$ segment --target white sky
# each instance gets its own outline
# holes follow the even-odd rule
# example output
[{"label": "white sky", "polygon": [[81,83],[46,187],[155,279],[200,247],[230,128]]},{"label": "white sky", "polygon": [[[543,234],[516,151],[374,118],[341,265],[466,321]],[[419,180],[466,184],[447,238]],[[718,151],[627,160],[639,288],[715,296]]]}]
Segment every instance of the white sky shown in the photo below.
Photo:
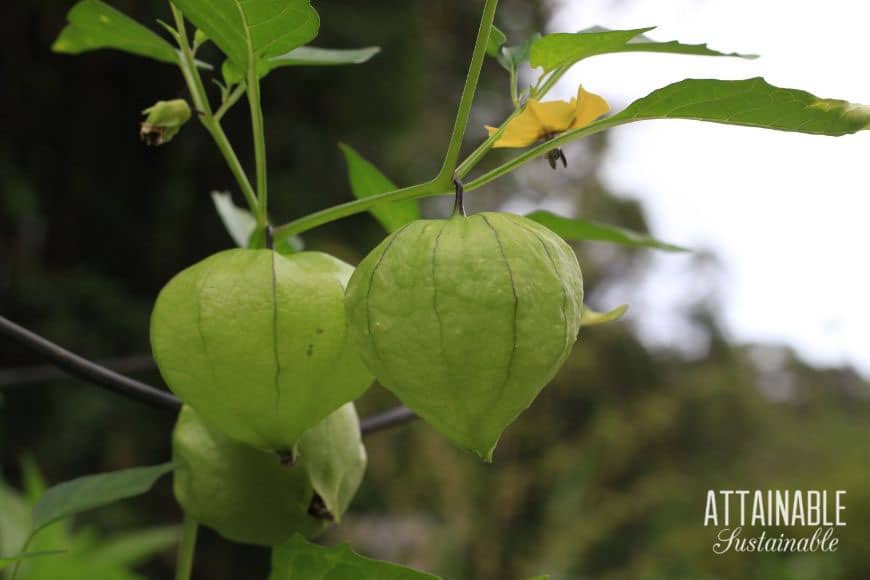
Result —
[{"label": "white sky", "polygon": [[[643,199],[654,233],[664,240],[692,247],[712,249],[725,263],[724,285],[718,289],[726,329],[736,339],[788,343],[816,364],[852,363],[870,377],[870,276],[867,257],[870,208],[866,181],[870,159],[870,132],[838,138],[803,135],[687,121],[651,121],[613,129],[613,149],[604,170],[606,181],[616,190]],[[596,24],[615,29],[659,25],[650,35],[653,39],[708,43],[714,49],[760,54],[758,60],[640,54],[598,56],[578,64],[553,93],[553,98],[571,98],[578,83],[606,97],[615,110],[659,87],[684,78],[745,78],[762,75],[774,85],[803,89],[819,95],[870,104],[870,72],[866,59],[866,24],[870,19],[870,3],[865,0],[828,0],[823,4],[802,0],[687,0],[614,2],[610,0],[558,0],[550,31],[574,31]],[[634,320],[649,339],[678,344],[683,336],[668,320],[686,306],[692,281],[683,274],[690,258],[661,253],[655,258],[655,272],[639,293],[615,298],[632,302]]]}]

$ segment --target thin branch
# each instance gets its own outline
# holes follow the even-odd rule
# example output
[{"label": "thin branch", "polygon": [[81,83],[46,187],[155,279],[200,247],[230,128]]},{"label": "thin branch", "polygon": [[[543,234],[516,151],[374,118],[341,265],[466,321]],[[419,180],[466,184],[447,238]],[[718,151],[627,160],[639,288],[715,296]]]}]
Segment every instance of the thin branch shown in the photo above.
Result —
[{"label": "thin branch", "polygon": [[363,435],[367,435],[412,421],[419,417],[412,411],[404,406],[398,406],[388,410],[362,419],[360,426]]},{"label": "thin branch", "polygon": [[[49,362],[70,375],[155,407],[178,411],[182,403],[171,394],[147,384],[125,376],[106,367],[77,355],[5,318],[0,315],[0,334],[45,357]],[[418,416],[402,405],[383,412],[362,419],[360,426],[363,435],[367,435],[411,421]],[[37,369],[43,378],[54,378],[45,376],[47,369],[39,366]],[[146,365],[141,361],[137,361],[141,368]],[[24,380],[34,380],[31,376]]]},{"label": "thin branch", "polygon": [[[21,387],[31,384],[61,379],[67,376],[66,372],[51,364],[0,369],[0,390]],[[123,374],[134,374],[155,371],[156,364],[150,354],[138,354],[93,361],[97,364]]]},{"label": "thin branch", "polygon": [[60,368],[72,375],[103,387],[120,394],[156,407],[178,410],[181,405],[180,401],[171,394],[106,368],[67,350],[1,316],[0,317],[0,333],[38,353]]}]

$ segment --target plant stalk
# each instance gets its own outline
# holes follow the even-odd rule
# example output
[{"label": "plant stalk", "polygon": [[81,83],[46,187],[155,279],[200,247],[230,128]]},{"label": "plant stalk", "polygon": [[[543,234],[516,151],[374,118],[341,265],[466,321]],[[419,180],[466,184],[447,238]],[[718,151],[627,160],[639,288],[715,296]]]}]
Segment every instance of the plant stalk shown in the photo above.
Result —
[{"label": "plant stalk", "polygon": [[451,137],[442,167],[435,181],[442,187],[449,187],[452,182],[459,156],[462,143],[486,53],[486,49],[494,18],[498,0],[486,0],[484,7],[471,61],[459,105]]},{"label": "plant stalk", "polygon": [[245,198],[252,212],[257,213],[258,205],[256,194],[237,156],[219,122],[213,114],[202,80],[196,67],[195,59],[188,39],[184,21],[183,14],[170,1],[170,6],[174,17],[182,57],[179,65],[192,99],[196,113],[203,125],[212,137],[225,159]]},{"label": "plant stalk", "polygon": [[176,570],[175,580],[190,580],[193,567],[198,527],[197,521],[188,516],[184,517],[182,536],[179,548]]}]

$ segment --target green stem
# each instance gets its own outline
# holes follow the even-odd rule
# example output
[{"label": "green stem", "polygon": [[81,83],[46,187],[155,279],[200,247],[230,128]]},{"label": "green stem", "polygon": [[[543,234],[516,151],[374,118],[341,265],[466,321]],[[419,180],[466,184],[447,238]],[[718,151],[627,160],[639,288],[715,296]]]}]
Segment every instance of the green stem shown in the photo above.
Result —
[{"label": "green stem", "polygon": [[621,117],[617,115],[597,122],[578,129],[566,132],[555,138],[535,146],[514,158],[466,184],[466,192],[487,184],[532,160],[566,144],[570,141],[584,137],[636,119]]},{"label": "green stem", "polygon": [[192,571],[194,559],[198,527],[197,522],[187,515],[184,520],[182,536],[177,559],[175,580],[190,580]]},{"label": "green stem", "polygon": [[202,80],[196,67],[195,60],[187,36],[183,15],[170,1],[170,6],[174,17],[182,56],[180,63],[180,68],[189,90],[197,114],[202,124],[210,134],[225,159],[245,198],[252,212],[256,213],[258,206],[256,195],[244,170],[238,158],[220,124],[214,117]]},{"label": "green stem", "polygon": [[268,202],[267,162],[264,125],[260,94],[259,76],[250,28],[248,24],[246,14],[240,3],[236,3],[244,27],[248,53],[247,80],[247,94],[250,110],[255,158],[258,206],[256,214],[258,226],[262,228],[268,224],[268,216],[267,212]]},{"label": "green stem", "polygon": [[494,18],[498,0],[486,0],[483,11],[471,61],[459,105],[451,137],[442,167],[435,181],[444,187],[449,187],[452,183],[453,176],[458,160],[463,139],[484,60],[486,53],[486,49]]},{"label": "green stem", "polygon": [[240,83],[232,90],[218,109],[214,114],[214,118],[216,122],[220,122],[223,117],[236,103],[246,91],[246,86],[244,83]]},{"label": "green stem", "polygon": [[[308,215],[288,223],[275,229],[275,235],[296,235],[324,224],[365,211],[378,204],[454,193],[452,184],[446,188],[435,179],[426,183],[400,189],[340,204]],[[633,118],[621,118],[615,116],[563,134],[558,137],[534,147],[472,181],[463,185],[466,192],[475,190],[537,157],[544,155],[549,151],[565,144],[572,140],[590,135],[620,124],[637,120]]]},{"label": "green stem", "polygon": [[432,180],[424,183],[383,193],[333,206],[305,216],[278,227],[274,231],[275,236],[295,235],[333,221],[363,212],[380,203],[414,199],[452,193],[453,185],[445,187],[436,180]]},{"label": "green stem", "polygon": [[[14,565],[10,576],[10,580],[16,580],[22,560],[17,560]],[[28,548],[33,538],[32,532],[27,538],[25,542],[20,551],[22,554],[26,553]]]},{"label": "green stem", "polygon": [[543,98],[571,67],[563,66],[552,71],[552,72],[540,86],[536,87],[534,94],[534,98],[539,99]]},{"label": "green stem", "polygon": [[456,174],[460,179],[465,177],[482,159],[492,148],[493,144],[501,137],[510,121],[516,117],[522,110],[518,108],[506,119],[502,123],[498,128],[496,132],[491,135],[468,156],[456,169]]}]

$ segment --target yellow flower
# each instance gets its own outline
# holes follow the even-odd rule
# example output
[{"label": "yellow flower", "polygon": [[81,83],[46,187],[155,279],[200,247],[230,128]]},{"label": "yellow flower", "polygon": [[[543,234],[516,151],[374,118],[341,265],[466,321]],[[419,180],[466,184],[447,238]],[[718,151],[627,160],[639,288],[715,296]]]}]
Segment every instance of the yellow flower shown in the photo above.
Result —
[{"label": "yellow flower", "polygon": [[[543,102],[533,99],[528,100],[524,110],[509,122],[499,139],[492,145],[496,148],[518,148],[525,147],[543,139],[548,139],[557,134],[586,126],[610,110],[609,105],[602,97],[585,91],[581,85],[576,98],[569,101],[553,101]],[[488,126],[486,128],[491,136],[499,129]]]}]

